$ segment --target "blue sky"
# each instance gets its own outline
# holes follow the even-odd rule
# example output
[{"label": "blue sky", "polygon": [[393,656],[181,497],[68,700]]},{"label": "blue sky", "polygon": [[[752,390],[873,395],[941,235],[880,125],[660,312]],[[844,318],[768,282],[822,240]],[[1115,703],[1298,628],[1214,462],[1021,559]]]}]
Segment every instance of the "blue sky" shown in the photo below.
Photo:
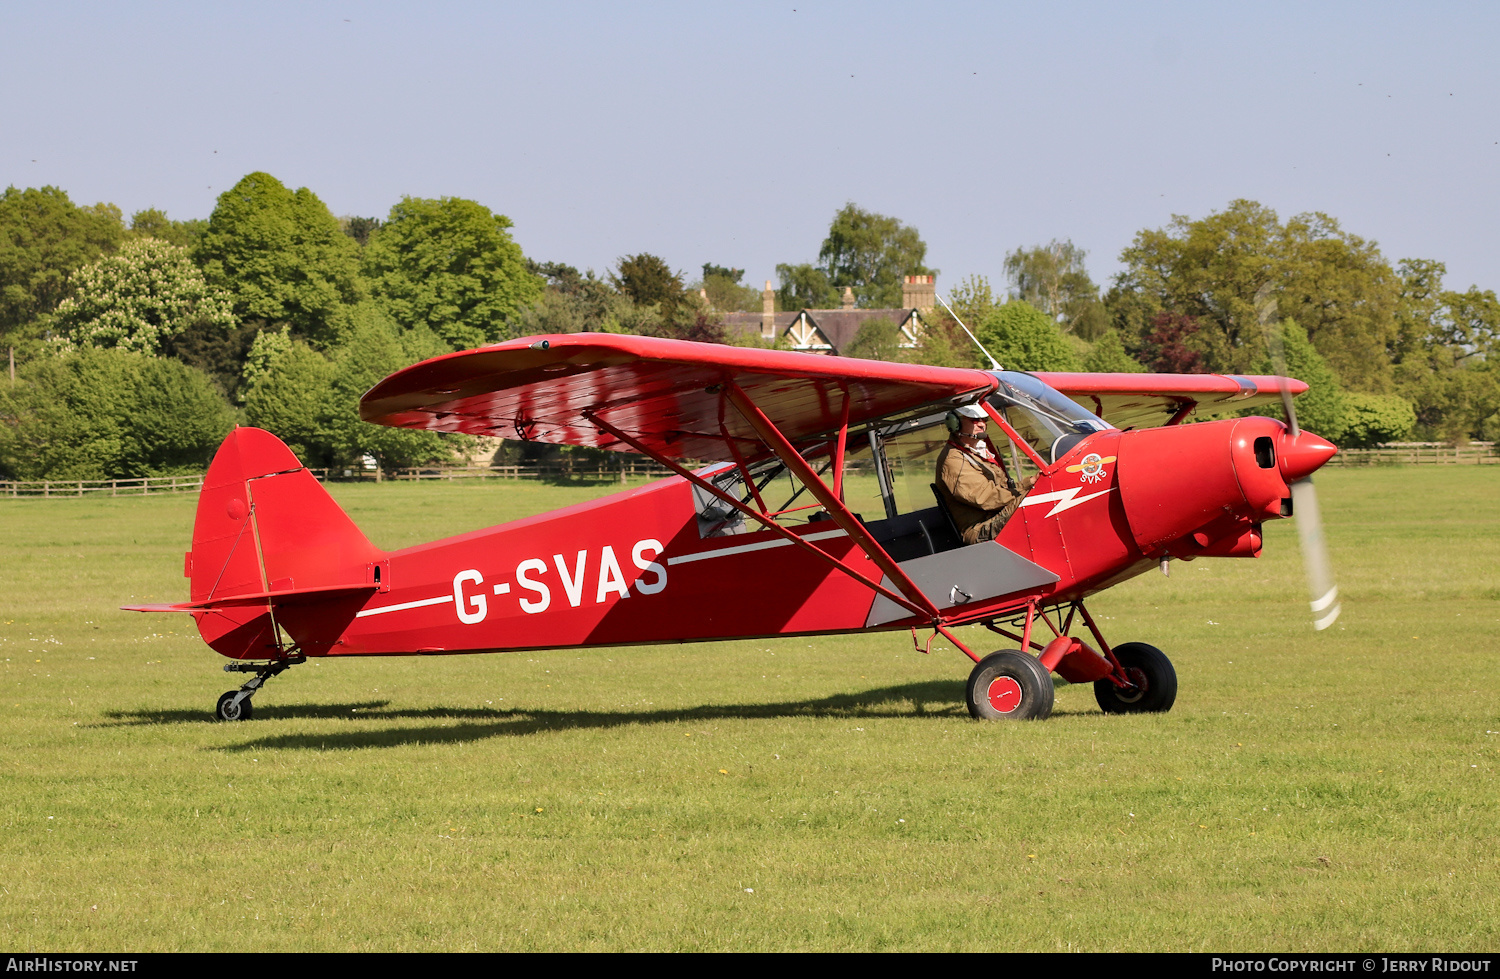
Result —
[{"label": "blue sky", "polygon": [[402,195],[471,197],[510,217],[527,255],[603,270],[622,254],[651,250],[692,276],[704,261],[744,268],[757,286],[781,262],[813,261],[832,214],[848,200],[919,228],[943,288],[972,273],[1000,282],[1006,251],[1064,237],[1088,249],[1090,271],[1104,283],[1135,232],[1185,214],[1197,218],[1245,196],[1287,215],[1320,209],[1381,246],[1391,261],[1413,255],[1447,262],[1450,286],[1500,288],[1500,5],[842,3],[791,1],[780,3],[6,4],[0,34],[0,184],[62,186],[77,202],[114,201],[128,213],[153,205],[178,218],[207,217],[217,195],[253,169],[314,190],[336,214],[383,216]]}]

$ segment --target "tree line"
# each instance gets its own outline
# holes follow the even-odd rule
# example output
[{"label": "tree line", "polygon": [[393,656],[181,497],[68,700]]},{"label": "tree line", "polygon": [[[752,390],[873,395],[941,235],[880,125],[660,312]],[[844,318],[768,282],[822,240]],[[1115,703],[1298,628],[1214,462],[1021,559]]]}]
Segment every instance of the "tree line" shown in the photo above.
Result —
[{"label": "tree line", "polygon": [[[227,429],[241,422],[274,430],[311,466],[343,467],[371,455],[385,469],[434,463],[474,449],[473,439],[366,425],[357,418],[357,398],[380,378],[419,359],[532,333],[619,332],[753,346],[768,342],[726,325],[725,312],[762,310],[762,293],[742,283],[743,270],[706,262],[692,279],[649,252],[623,256],[605,274],[527,258],[510,234],[510,220],[471,200],[403,198],[383,217],[336,217],[314,193],[253,172],[221,195],[207,220],[177,221],[152,208],[125,218],[113,204],[76,205],[58,187],[7,189],[0,197],[0,340],[10,375],[0,383],[0,478],[123,478],[200,470]],[[946,292],[954,311],[1007,367],[1041,370],[1270,372],[1267,339],[1256,315],[1255,292],[1270,282],[1277,294],[1287,370],[1313,386],[1301,401],[1305,425],[1346,445],[1409,438],[1452,441],[1500,435],[1500,375],[1493,366],[1500,307],[1492,290],[1446,288],[1442,263],[1421,258],[1389,263],[1374,243],[1345,232],[1333,218],[1317,213],[1282,219],[1254,201],[1234,201],[1221,212],[1141,231],[1120,255],[1123,270],[1104,291],[1089,278],[1083,251],[1066,240],[1015,250],[1006,257],[998,293],[985,275],[971,275]],[[835,214],[815,261],[777,265],[776,309],[837,308],[847,289],[862,308],[895,309],[906,274],[933,274],[917,229],[849,203]],[[868,321],[843,354],[951,366],[988,366],[951,314],[932,310],[918,345],[905,344],[893,318]],[[558,449],[506,444],[521,459]]]}]

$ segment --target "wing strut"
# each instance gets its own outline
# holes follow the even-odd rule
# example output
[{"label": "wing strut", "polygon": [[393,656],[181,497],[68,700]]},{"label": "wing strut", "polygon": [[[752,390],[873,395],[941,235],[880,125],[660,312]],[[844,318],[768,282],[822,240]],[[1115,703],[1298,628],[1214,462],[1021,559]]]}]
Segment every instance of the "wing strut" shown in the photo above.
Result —
[{"label": "wing strut", "polygon": [[[838,497],[822,480],[796,449],[735,382],[727,381],[726,386],[728,396],[763,440],[827,511],[830,516],[910,600],[899,604],[919,611],[936,621],[941,618],[940,612],[921,590],[900,568]],[[841,447],[847,433],[846,427],[839,435]],[[836,481],[841,481],[841,475],[835,474]]]},{"label": "wing strut", "polygon": [[[732,507],[880,594],[916,614],[935,619],[940,617],[936,609],[904,574],[892,580],[906,582],[923,601],[918,604],[874,581],[780,525],[764,514],[753,509],[685,468],[675,461],[653,450],[592,412],[583,413],[591,422],[634,449],[660,463]],[[830,515],[847,531],[839,516],[831,510]],[[851,536],[858,547],[864,548],[860,537]],[[847,510],[840,502],[837,509],[847,515]],[[792,455],[801,463],[801,457],[793,451]],[[812,479],[823,485],[814,473]],[[889,560],[882,550],[881,555]]]}]

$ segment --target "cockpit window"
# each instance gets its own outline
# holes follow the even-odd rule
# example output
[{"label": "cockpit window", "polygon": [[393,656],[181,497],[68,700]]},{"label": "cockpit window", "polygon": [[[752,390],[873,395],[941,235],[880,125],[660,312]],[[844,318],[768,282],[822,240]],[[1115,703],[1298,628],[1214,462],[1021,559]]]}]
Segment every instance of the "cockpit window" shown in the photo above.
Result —
[{"label": "cockpit window", "polygon": [[1001,387],[988,399],[991,406],[998,410],[1015,431],[1049,464],[1055,462],[1090,434],[1113,427],[1031,375],[1018,372],[993,372]]},{"label": "cockpit window", "polygon": [[[727,462],[699,471],[698,475],[722,492],[755,510],[763,502],[773,520],[783,527],[797,526],[826,517],[817,501],[779,460],[773,457],[754,463],[750,468],[754,491],[746,484],[739,468]],[[765,528],[759,521],[746,519],[743,513],[694,483],[692,493],[700,537],[704,539],[758,532]],[[809,453],[808,459],[814,471],[827,483],[831,483],[831,457],[820,447]],[[858,460],[849,459],[845,477],[846,498],[852,482],[848,470],[858,465]]]},{"label": "cockpit window", "polygon": [[[904,415],[874,421],[849,432],[842,483],[844,502],[861,520],[895,519],[899,515],[927,510],[935,507],[934,487],[936,459],[951,435],[944,422],[948,407],[928,405]],[[1113,427],[1028,373],[994,372],[1000,387],[989,399],[989,403],[1047,465],[1058,461],[1087,436]],[[718,490],[765,514],[784,528],[829,519],[811,493],[774,457],[760,459],[748,468],[753,487],[745,482],[743,471],[729,462],[708,467],[698,473]],[[692,491],[700,538],[710,538],[760,532],[764,526],[695,484]],[[1019,482],[1031,471],[1031,460],[1007,439],[1002,430],[993,427],[986,433],[1009,476]],[[819,477],[832,487],[832,442],[807,446],[804,457]]]}]

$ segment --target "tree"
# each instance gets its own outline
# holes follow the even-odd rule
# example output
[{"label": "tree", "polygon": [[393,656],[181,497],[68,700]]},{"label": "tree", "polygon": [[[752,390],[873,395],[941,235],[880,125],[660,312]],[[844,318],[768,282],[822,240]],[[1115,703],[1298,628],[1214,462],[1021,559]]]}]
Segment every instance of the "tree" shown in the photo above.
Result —
[{"label": "tree", "polygon": [[255,335],[244,358],[241,372],[243,384],[247,390],[253,390],[261,380],[271,374],[275,364],[292,349],[295,342],[288,327],[284,326],[278,330],[265,329]]},{"label": "tree", "polygon": [[1447,274],[1444,263],[1432,260],[1407,258],[1400,261],[1397,267],[1399,286],[1396,315],[1397,334],[1387,351],[1392,361],[1399,364],[1406,356],[1425,351],[1438,331],[1443,309],[1443,277]]},{"label": "tree", "polygon": [[984,320],[1000,303],[995,296],[989,281],[985,276],[972,275],[967,277],[951,290],[948,298],[953,310],[971,329]]},{"label": "tree", "polygon": [[1448,348],[1457,364],[1473,359],[1490,361],[1500,350],[1500,301],[1493,290],[1481,290],[1475,285],[1465,292],[1444,292],[1441,296],[1443,309],[1434,341]]},{"label": "tree", "polygon": [[1500,326],[1500,305],[1493,292],[1473,287],[1462,293],[1444,289],[1442,279],[1446,270],[1441,262],[1406,258],[1397,266],[1401,283],[1397,313],[1398,337],[1391,349],[1397,391],[1415,410],[1414,433],[1418,438],[1456,442],[1472,438],[1488,439],[1500,431],[1500,375],[1495,370],[1497,330]]},{"label": "tree", "polygon": [[721,318],[709,310],[699,309],[694,311],[691,318],[684,317],[670,321],[661,321],[647,325],[638,331],[648,335],[706,343],[729,343],[729,337]]},{"label": "tree", "polygon": [[154,355],[160,352],[163,342],[195,325],[227,334],[236,324],[228,292],[210,288],[185,248],[147,237],[126,242],[117,253],[80,268],[71,279],[73,294],[56,308],[56,322],[61,333],[76,346],[111,347]]},{"label": "tree", "polygon": [[621,307],[630,305],[629,301],[591,270],[583,274],[575,267],[562,263],[540,263],[528,260],[527,271],[543,280],[545,284],[542,292],[535,302],[518,310],[507,322],[507,332],[512,337],[540,334],[586,332],[608,332],[618,319],[617,312]]},{"label": "tree", "polygon": [[775,269],[780,283],[777,293],[777,304],[783,310],[820,309],[837,308],[840,304],[839,291],[833,288],[825,271],[814,265],[805,263],[797,265],[778,264]]},{"label": "tree", "polygon": [[1118,331],[1110,328],[1094,344],[1084,359],[1083,369],[1090,372],[1111,373],[1128,373],[1143,372],[1147,369],[1138,361],[1130,356],[1126,350]]},{"label": "tree", "polygon": [[19,479],[100,479],[129,478],[202,470],[234,420],[230,408],[204,375],[178,362],[119,350],[88,348],[59,356],[39,359],[25,366],[16,387],[0,386],[0,471]]},{"label": "tree", "polygon": [[339,219],[342,230],[363,248],[368,245],[371,238],[384,224],[378,218],[368,217],[346,216]]},{"label": "tree", "polygon": [[347,326],[351,306],[363,297],[366,288],[359,274],[359,246],[340,229],[339,222],[308,188],[291,191],[269,174],[257,171],[246,176],[221,195],[197,246],[196,256],[210,285],[226,290],[232,298],[235,315],[242,321],[255,319],[290,325],[293,333],[323,347],[333,345]]},{"label": "tree", "polygon": [[903,359],[910,362],[938,366],[969,366],[974,363],[989,368],[988,358],[978,352],[964,328],[975,331],[998,305],[987,277],[970,275],[951,290],[948,299],[953,312],[941,305],[922,314],[922,330],[917,347],[906,351]]},{"label": "tree", "polygon": [[334,379],[334,369],[328,359],[299,340],[292,340],[287,332],[269,331],[259,335],[246,367],[247,377],[246,417],[249,424],[271,431],[284,441],[304,463],[316,467],[328,467],[338,461],[321,433],[327,426],[323,415]]},{"label": "tree", "polygon": [[936,274],[924,265],[926,246],[915,228],[904,225],[896,218],[865,211],[850,201],[835,216],[819,253],[819,261],[834,289],[853,288],[857,306],[869,308],[895,308],[901,303],[904,275]]},{"label": "tree", "polygon": [[1278,303],[1282,314],[1295,318],[1347,388],[1373,393],[1389,393],[1393,383],[1388,351],[1399,335],[1395,317],[1401,282],[1374,242],[1342,231],[1338,221],[1318,211],[1289,218],[1283,229],[1283,277]]},{"label": "tree", "polygon": [[1167,229],[1142,230],[1119,257],[1125,268],[1116,281],[1123,291],[1139,293],[1149,309],[1148,320],[1163,312],[1191,318],[1195,334],[1203,324],[1208,324],[1202,339],[1209,369],[1245,371],[1248,364],[1260,358],[1265,348],[1258,334],[1254,297],[1261,284],[1277,278],[1279,222],[1275,212],[1252,201],[1236,200],[1225,210],[1193,222],[1183,215],[1175,215]]},{"label": "tree", "polygon": [[906,362],[941,367],[968,367],[973,363],[972,342],[955,328],[951,329],[936,320],[924,323],[916,348],[904,350],[901,359]]},{"label": "tree", "polygon": [[1399,392],[1414,406],[1417,422],[1413,433],[1418,439],[1459,443],[1475,438],[1493,437],[1500,422],[1500,372],[1489,362],[1462,368],[1454,366],[1452,355],[1446,348],[1439,348],[1422,355],[1408,356],[1395,368]]},{"label": "tree", "polygon": [[0,197],[0,338],[10,342],[23,335],[39,334],[39,320],[53,311],[69,293],[68,279],[76,269],[116,250],[126,234],[118,207],[102,203],[89,207],[74,206],[63,190],[50,186],[20,190],[11,185]]},{"label": "tree", "polygon": [[674,272],[662,258],[648,253],[623,256],[618,260],[616,270],[611,276],[611,284],[638,306],[658,305],[666,315],[683,301],[685,289],[680,275]]},{"label": "tree", "polygon": [[243,403],[242,377],[245,359],[255,339],[266,326],[263,321],[253,320],[225,329],[221,324],[194,322],[176,334],[162,341],[160,353],[206,374],[232,404]]},{"label": "tree", "polygon": [[736,284],[740,283],[745,270],[726,267],[711,263],[703,263],[702,268],[702,273],[705,280],[713,276],[725,278]]},{"label": "tree", "polygon": [[[978,339],[1006,369],[1028,371],[1077,371],[1080,367],[1076,354],[1055,321],[1028,303],[1017,300],[996,307],[981,323],[976,331]],[[989,368],[989,363],[979,354],[974,362],[977,367]]]},{"label": "tree", "polygon": [[504,338],[506,318],[540,298],[544,283],[528,270],[524,254],[508,233],[512,221],[474,201],[460,198],[423,199],[407,197],[392,208],[385,224],[373,235],[365,253],[365,266],[376,302],[405,330],[424,325],[454,349],[468,349]]},{"label": "tree", "polygon": [[1065,330],[1088,340],[1101,335],[1108,326],[1108,316],[1099,298],[1098,288],[1090,278],[1084,264],[1086,252],[1069,241],[1054,240],[1046,245],[1027,249],[1018,249],[1006,256],[1004,267],[1012,285],[1012,296],[1030,303],[1059,322]]},{"label": "tree", "polygon": [[846,357],[885,361],[898,361],[902,359],[902,350],[900,345],[903,337],[899,327],[891,320],[883,317],[869,320],[862,325],[843,353]]},{"label": "tree", "polygon": [[1153,371],[1173,373],[1206,373],[1204,350],[1195,342],[1200,331],[1200,324],[1196,318],[1185,314],[1163,311],[1152,317],[1149,332],[1140,340],[1137,358]]},{"label": "tree", "polygon": [[731,311],[760,312],[763,305],[763,295],[756,290],[740,284],[745,270],[725,268],[706,262],[703,266],[703,277],[701,287],[710,306],[718,310]]},{"label": "tree", "polygon": [[412,363],[448,351],[445,343],[427,329],[403,331],[379,308],[367,302],[355,310],[347,343],[332,351],[330,375],[318,413],[316,443],[334,464],[350,464],[369,453],[383,469],[395,469],[444,460],[453,456],[449,444],[439,433],[374,425],[360,419],[357,408],[362,395],[386,376]]},{"label": "tree", "polygon": [[138,238],[153,238],[166,243],[190,249],[194,247],[206,226],[207,222],[201,219],[178,221],[170,219],[164,212],[154,208],[147,208],[132,215],[130,227],[132,235]]},{"label": "tree", "polygon": [[1207,370],[1244,372],[1265,350],[1255,313],[1255,293],[1266,282],[1276,283],[1281,314],[1297,319],[1334,369],[1353,388],[1378,393],[1388,390],[1392,382],[1388,351],[1398,338],[1395,315],[1400,282],[1374,243],[1342,231],[1337,221],[1319,212],[1295,216],[1283,225],[1273,210],[1251,201],[1235,200],[1226,209],[1196,221],[1177,215],[1166,229],[1141,231],[1120,256],[1125,269],[1117,278],[1110,302],[1115,324],[1130,338],[1161,311],[1192,317],[1199,326],[1196,342]]},{"label": "tree", "polygon": [[[1343,436],[1350,419],[1345,397],[1336,374],[1329,363],[1310,341],[1306,332],[1294,318],[1282,318],[1275,329],[1279,330],[1285,364],[1285,374],[1308,384],[1308,390],[1296,398],[1294,405],[1300,427],[1337,443]],[[1267,374],[1279,372],[1268,356],[1253,367],[1256,373]],[[1258,408],[1249,410],[1251,414],[1264,414],[1275,409]]]},{"label": "tree", "polygon": [[1383,442],[1402,441],[1409,438],[1416,424],[1416,414],[1410,402],[1397,395],[1374,395],[1357,392],[1344,392],[1344,414],[1340,445],[1346,447],[1369,447]]}]

